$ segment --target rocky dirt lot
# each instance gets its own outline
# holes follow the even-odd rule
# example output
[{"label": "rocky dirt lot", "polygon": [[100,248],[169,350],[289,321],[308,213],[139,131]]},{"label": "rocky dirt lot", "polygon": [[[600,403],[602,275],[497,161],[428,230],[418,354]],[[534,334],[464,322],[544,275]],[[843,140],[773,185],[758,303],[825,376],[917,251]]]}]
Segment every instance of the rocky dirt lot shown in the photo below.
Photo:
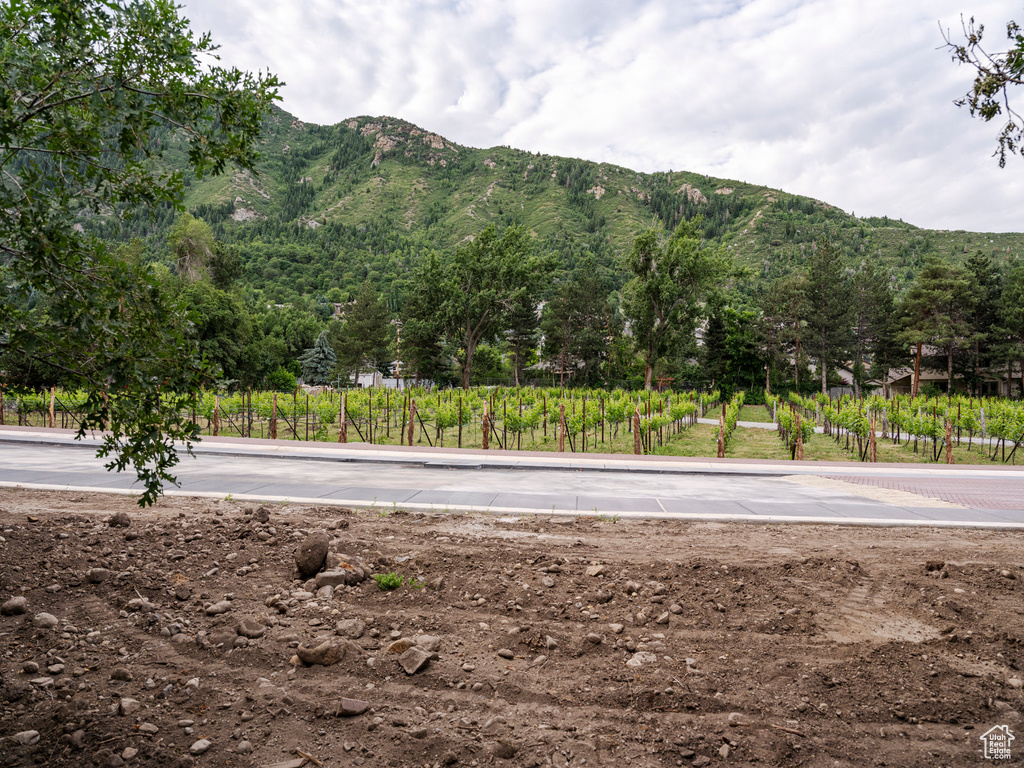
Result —
[{"label": "rocky dirt lot", "polygon": [[[1016,532],[623,521],[612,518],[504,517],[284,505],[262,507],[230,500],[174,497],[142,512],[128,496],[0,489],[0,766],[718,766],[955,766],[983,764],[981,735],[994,725],[1022,726],[1022,534]],[[380,589],[388,574],[402,586]]]}]

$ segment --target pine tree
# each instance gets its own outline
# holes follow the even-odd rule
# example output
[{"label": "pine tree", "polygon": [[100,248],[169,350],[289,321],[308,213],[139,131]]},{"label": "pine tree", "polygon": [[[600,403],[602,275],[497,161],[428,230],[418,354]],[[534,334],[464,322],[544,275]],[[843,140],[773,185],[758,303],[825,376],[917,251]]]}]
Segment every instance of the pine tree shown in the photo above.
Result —
[{"label": "pine tree", "polygon": [[830,240],[817,243],[808,259],[805,296],[806,302],[806,317],[809,334],[808,348],[818,361],[822,393],[827,393],[827,368],[845,359],[852,341],[851,326],[853,322],[849,287],[842,267],[840,251]]},{"label": "pine tree", "polygon": [[305,351],[299,359],[302,369],[303,380],[307,384],[315,386],[329,385],[333,379],[337,363],[337,357],[328,340],[328,335],[326,329],[319,334],[313,347]]}]

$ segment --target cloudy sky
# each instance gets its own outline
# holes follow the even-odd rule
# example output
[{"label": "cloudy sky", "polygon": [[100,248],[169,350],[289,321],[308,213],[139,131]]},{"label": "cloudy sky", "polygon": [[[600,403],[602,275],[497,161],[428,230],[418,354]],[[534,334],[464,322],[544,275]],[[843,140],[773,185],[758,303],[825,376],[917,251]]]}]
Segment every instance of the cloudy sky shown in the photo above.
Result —
[{"label": "cloudy sky", "polygon": [[196,32],[211,32],[226,65],[272,71],[285,81],[282,106],[303,121],[330,124],[361,114],[400,117],[466,146],[487,147],[504,144],[522,149],[612,163],[643,171],[687,170],[774,187],[824,200],[858,216],[886,215],[928,228],[1024,232],[1024,158],[1011,158],[1002,170],[992,156],[999,126],[973,120],[952,102],[970,88],[973,73],[950,62],[940,28],[959,33],[961,14],[984,21],[993,51],[1005,48],[1005,24],[1020,7],[987,0],[420,0],[181,0]]}]

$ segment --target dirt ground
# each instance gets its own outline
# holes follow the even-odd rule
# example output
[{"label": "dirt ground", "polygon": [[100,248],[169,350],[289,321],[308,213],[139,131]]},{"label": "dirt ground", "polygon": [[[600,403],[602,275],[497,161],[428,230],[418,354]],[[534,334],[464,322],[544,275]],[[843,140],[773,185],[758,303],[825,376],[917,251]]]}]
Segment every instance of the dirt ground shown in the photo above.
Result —
[{"label": "dirt ground", "polygon": [[[126,496],[1,489],[0,511],[0,765],[7,766],[513,766],[984,766],[981,735],[1001,724],[1022,734],[1022,533],[997,531],[691,523],[584,518],[420,514],[172,497],[143,512]],[[327,569],[318,582],[298,575],[295,553],[300,548],[318,566],[328,540]],[[386,592],[372,576],[401,575],[403,585]]]}]

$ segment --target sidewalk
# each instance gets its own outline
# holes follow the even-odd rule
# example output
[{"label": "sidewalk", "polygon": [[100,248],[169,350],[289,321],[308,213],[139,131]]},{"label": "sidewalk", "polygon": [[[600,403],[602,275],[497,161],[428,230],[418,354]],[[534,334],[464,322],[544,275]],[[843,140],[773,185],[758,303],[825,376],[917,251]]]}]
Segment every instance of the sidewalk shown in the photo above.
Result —
[{"label": "sidewalk", "polygon": [[[976,465],[915,464],[845,462],[791,462],[768,460],[588,453],[561,453],[538,451],[516,451],[371,445],[364,443],[326,443],[250,438],[204,436],[192,449],[195,453],[322,461],[375,463],[437,468],[626,472],[630,473],[782,476],[792,475],[942,478],[980,478],[991,477],[1024,481],[1024,467],[998,465],[980,468]],[[91,436],[75,441],[75,430],[1,426],[0,442],[10,444],[58,445],[95,451],[101,442],[99,437]]]}]

